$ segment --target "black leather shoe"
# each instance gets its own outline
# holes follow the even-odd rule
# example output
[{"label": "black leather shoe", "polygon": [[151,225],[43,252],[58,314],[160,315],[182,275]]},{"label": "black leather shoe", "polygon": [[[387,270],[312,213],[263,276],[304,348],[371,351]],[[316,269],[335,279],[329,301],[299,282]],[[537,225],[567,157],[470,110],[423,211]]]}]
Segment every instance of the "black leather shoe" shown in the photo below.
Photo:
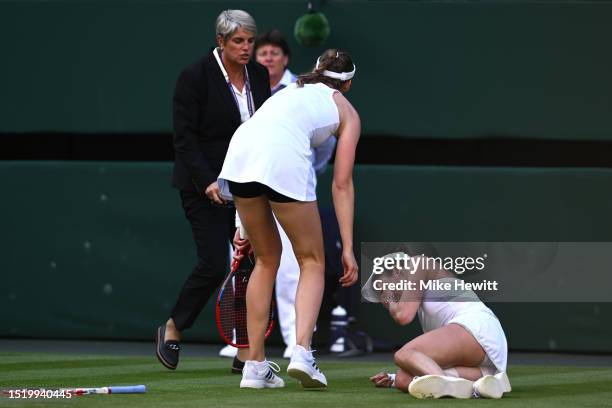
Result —
[{"label": "black leather shoe", "polygon": [[159,361],[167,368],[172,370],[176,369],[179,361],[180,343],[175,340],[165,341],[165,333],[166,329],[165,325],[158,327],[157,331],[156,342],[156,354]]},{"label": "black leather shoe", "polygon": [[234,374],[242,374],[242,373],[245,363],[239,360],[237,356],[235,356],[232,363],[231,372]]}]

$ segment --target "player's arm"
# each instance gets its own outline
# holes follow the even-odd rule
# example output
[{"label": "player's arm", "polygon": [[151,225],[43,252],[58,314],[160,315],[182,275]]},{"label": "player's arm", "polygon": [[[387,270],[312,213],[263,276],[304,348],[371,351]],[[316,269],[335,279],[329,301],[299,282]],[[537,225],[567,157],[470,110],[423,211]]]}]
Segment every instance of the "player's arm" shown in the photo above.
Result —
[{"label": "player's arm", "polygon": [[412,322],[415,318],[422,301],[422,291],[420,282],[427,279],[427,270],[419,266],[416,270],[398,270],[394,271],[396,281],[405,280],[413,283],[412,289],[406,289],[399,292],[395,297],[398,301],[394,302],[389,302],[387,306],[390,314],[394,321],[400,325],[406,325]]},{"label": "player's arm", "polygon": [[388,307],[389,313],[396,323],[400,325],[406,325],[412,322],[416,316],[416,312],[417,312],[421,302],[415,301],[408,301],[406,302],[390,302]]},{"label": "player's arm", "polygon": [[340,281],[343,286],[350,286],[356,282],[358,269],[353,250],[354,193],[352,173],[354,165],[355,153],[361,130],[360,118],[357,112],[344,96],[336,92],[333,97],[339,110],[340,122],[338,133],[338,142],[336,151],[332,189],[332,195],[343,247],[342,258],[344,270],[344,274]]}]

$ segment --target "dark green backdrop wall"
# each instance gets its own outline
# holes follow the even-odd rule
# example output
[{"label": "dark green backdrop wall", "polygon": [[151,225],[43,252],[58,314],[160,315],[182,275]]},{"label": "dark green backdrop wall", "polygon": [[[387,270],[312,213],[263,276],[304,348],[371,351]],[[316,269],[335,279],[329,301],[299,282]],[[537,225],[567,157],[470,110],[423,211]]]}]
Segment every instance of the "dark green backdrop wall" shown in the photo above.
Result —
[{"label": "dark green backdrop wall", "polygon": [[[0,183],[3,189],[0,211],[2,215],[0,271],[0,337],[104,338],[109,339],[151,339],[153,328],[167,318],[180,286],[196,260],[187,221],[183,219],[177,192],[169,188],[170,165],[150,163],[0,162]],[[384,166],[358,166],[355,171],[356,195],[356,241],[609,241],[612,234],[612,219],[610,213],[612,170],[576,169],[535,169]],[[550,349],[596,351],[612,351],[609,340],[612,334],[607,318],[612,310],[612,304],[593,304],[495,303],[490,306],[498,313],[508,335],[510,347],[517,349]],[[396,327],[381,306],[370,304],[361,304],[361,322],[369,332],[395,344],[408,339],[420,330],[416,324],[403,328]],[[193,330],[186,334],[192,340],[219,341],[213,322],[213,310],[209,304]],[[320,181],[321,203],[329,203],[329,171]]]},{"label": "dark green backdrop wall", "polygon": [[[608,51],[612,30],[612,3],[608,1],[481,1],[328,1],[323,10],[331,22],[331,35],[326,45],[350,50],[357,64],[357,76],[350,97],[362,114],[365,134],[387,134],[405,136],[464,137],[499,135],[522,137],[580,139],[607,139],[612,135],[612,123],[609,119],[612,94],[612,54]],[[223,8],[244,8],[252,13],[262,31],[276,26],[291,36],[294,21],[305,12],[305,0],[235,1],[131,0],[119,1],[95,0],[37,1],[19,0],[0,2],[0,47],[1,53],[0,132],[54,131],[67,132],[168,132],[171,126],[170,105],[174,82],[180,69],[207,51],[214,41],[214,18]],[[302,49],[290,38],[294,53],[292,68],[299,73],[311,68],[322,49]]]},{"label": "dark green backdrop wall", "polygon": [[[512,137],[532,139],[612,140],[612,80],[612,54],[608,51],[612,30],[612,1],[402,1],[328,0],[324,10],[333,27],[327,46],[350,50],[357,64],[357,76],[349,96],[361,113],[365,137],[380,135],[435,138]],[[169,188],[169,163],[47,162],[4,162],[0,162],[0,337],[108,338],[149,339],[153,328],[166,318],[180,285],[195,261],[189,228],[182,215],[177,193]],[[0,2],[0,149],[2,135],[39,132],[139,135],[171,133],[171,95],[178,72],[213,46],[215,17],[224,8],[244,8],[254,15],[261,31],[275,27],[288,34],[294,53],[291,69],[300,73],[310,68],[323,48],[300,49],[291,36],[294,21],[305,11],[305,1],[68,0],[48,1],[11,0]],[[568,169],[359,166],[356,171],[357,195],[356,241],[610,241],[612,233],[610,169]],[[609,304],[493,304],[507,331],[511,348],[610,351]],[[383,310],[375,305],[361,305],[362,320],[368,330],[395,342],[409,338],[417,328],[396,328]],[[209,307],[188,339],[217,341]],[[323,188],[322,201],[330,202]],[[320,184],[329,183],[329,173]]]}]

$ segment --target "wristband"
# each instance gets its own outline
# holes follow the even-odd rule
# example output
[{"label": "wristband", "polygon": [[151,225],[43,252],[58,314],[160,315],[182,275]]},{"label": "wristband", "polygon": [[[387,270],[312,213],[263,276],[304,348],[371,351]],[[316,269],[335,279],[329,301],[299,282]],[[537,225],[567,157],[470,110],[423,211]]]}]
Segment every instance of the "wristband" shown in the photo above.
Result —
[{"label": "wristband", "polygon": [[396,374],[388,374],[389,378],[392,380],[392,384],[389,386],[390,388],[395,387],[395,384]]}]

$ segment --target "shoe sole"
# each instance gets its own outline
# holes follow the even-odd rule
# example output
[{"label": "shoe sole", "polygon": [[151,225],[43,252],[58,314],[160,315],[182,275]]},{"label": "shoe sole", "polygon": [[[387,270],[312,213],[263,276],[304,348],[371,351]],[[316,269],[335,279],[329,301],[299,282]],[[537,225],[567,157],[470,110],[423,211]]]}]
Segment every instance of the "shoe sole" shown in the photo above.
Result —
[{"label": "shoe sole", "polygon": [[408,388],[410,394],[416,398],[421,399],[432,398],[437,399],[446,396],[461,399],[468,399],[472,397],[473,387],[473,382],[460,378],[444,377],[437,375],[426,375],[413,380],[410,384]]},{"label": "shoe sole", "polygon": [[262,389],[267,388],[282,388],[284,387],[284,383],[283,383],[279,385],[267,385],[267,383],[260,380],[246,380],[242,379],[240,383],[240,388]]},{"label": "shoe sole", "polygon": [[501,398],[503,394],[502,386],[500,381],[498,381],[495,377],[491,375],[486,376],[481,378],[475,382],[474,387],[478,393],[480,397],[484,398],[497,399]]},{"label": "shoe sole", "polygon": [[241,380],[240,384],[240,388],[246,388],[261,389],[265,388],[262,382],[257,380]]},{"label": "shoe sole", "polygon": [[504,373],[499,373],[494,376],[488,375],[479,379],[474,383],[474,387],[480,396],[484,398],[498,399],[502,397],[504,393],[511,391],[511,387],[507,375]]},{"label": "shoe sole", "polygon": [[157,331],[156,342],[156,355],[161,364],[165,366],[167,368],[171,370],[175,370],[177,366],[169,363],[164,359],[159,350],[161,344],[163,344],[164,337],[162,334],[162,327],[160,326]]},{"label": "shoe sole", "polygon": [[309,389],[324,389],[328,385],[316,379],[311,377],[306,370],[307,368],[299,364],[294,363],[289,365],[287,372],[289,376],[296,379],[301,382],[302,386]]}]

